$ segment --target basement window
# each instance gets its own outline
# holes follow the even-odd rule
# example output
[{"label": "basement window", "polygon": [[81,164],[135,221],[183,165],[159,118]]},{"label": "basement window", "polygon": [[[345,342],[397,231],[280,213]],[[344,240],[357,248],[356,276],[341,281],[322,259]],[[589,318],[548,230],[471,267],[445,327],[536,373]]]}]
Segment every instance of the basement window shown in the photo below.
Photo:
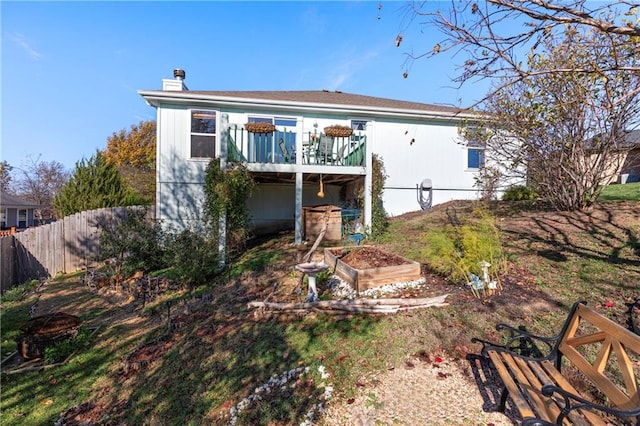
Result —
[{"label": "basement window", "polygon": [[216,147],[216,134],[217,124],[216,120],[217,116],[216,111],[198,110],[191,110],[191,135],[190,146],[191,152],[190,156],[195,159],[204,158],[209,159],[215,157]]}]

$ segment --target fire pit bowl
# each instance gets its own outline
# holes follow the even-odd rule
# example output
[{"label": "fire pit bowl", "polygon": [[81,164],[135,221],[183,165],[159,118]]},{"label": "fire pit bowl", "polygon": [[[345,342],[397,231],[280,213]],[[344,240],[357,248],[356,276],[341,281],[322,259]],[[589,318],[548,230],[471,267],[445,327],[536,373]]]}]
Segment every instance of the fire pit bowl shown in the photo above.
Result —
[{"label": "fire pit bowl", "polygon": [[82,322],[79,317],[61,312],[35,317],[22,324],[20,328],[22,333],[16,339],[18,351],[24,359],[40,358],[44,353],[45,348],[68,338],[75,336]]}]

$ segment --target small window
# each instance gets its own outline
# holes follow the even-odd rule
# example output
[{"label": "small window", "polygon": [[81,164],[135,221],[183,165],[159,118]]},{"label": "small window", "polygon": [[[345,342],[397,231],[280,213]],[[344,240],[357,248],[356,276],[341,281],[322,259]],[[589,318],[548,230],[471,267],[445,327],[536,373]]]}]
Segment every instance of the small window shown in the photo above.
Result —
[{"label": "small window", "polygon": [[216,122],[216,111],[195,110],[191,110],[191,158],[215,158],[216,131],[217,127]]},{"label": "small window", "polygon": [[351,120],[351,128],[355,131],[365,131],[368,122],[365,120]]},{"label": "small window", "polygon": [[26,228],[27,226],[27,210],[23,209],[19,209],[21,210],[18,210],[18,228]]},{"label": "small window", "polygon": [[0,227],[1,229],[5,229],[6,227],[6,210],[2,210],[1,212],[0,210]]},{"label": "small window", "polygon": [[285,118],[280,118],[276,117],[275,120],[275,125],[277,126],[292,127],[296,127],[297,123],[297,119]]},{"label": "small window", "polygon": [[351,127],[353,131],[353,133],[351,137],[352,144],[354,144],[359,141],[360,141],[361,133],[365,131],[367,126],[368,121],[366,120],[351,120]]},{"label": "small window", "polygon": [[468,147],[468,156],[467,169],[479,169],[484,166],[484,148]]}]

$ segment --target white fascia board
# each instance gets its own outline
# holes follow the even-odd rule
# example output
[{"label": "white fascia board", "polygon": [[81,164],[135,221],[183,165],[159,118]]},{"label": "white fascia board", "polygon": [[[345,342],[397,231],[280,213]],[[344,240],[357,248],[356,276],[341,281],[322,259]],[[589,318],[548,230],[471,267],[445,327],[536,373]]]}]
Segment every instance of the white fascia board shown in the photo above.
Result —
[{"label": "white fascia board", "polygon": [[397,117],[419,119],[433,119],[459,121],[465,119],[478,119],[478,113],[462,112],[455,114],[443,112],[408,109],[383,109],[376,107],[336,104],[326,104],[247,98],[242,98],[218,96],[210,96],[185,92],[168,93],[161,91],[137,91],[140,95],[146,99],[151,106],[157,107],[162,103],[182,104],[198,106],[241,108],[247,108],[289,111],[293,109],[299,111],[325,112],[336,113],[342,112],[351,115],[360,115],[384,117]]}]

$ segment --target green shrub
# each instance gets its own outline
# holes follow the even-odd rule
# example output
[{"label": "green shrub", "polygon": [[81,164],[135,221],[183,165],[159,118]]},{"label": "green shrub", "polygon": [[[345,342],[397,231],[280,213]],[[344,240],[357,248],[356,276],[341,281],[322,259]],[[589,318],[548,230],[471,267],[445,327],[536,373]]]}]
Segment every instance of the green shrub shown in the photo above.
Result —
[{"label": "green shrub", "polygon": [[387,176],[385,166],[382,158],[374,154],[373,157],[372,194],[372,227],[371,231],[372,237],[376,238],[382,235],[386,230],[388,226],[388,219],[387,214],[384,208],[382,197]]},{"label": "green shrub", "polygon": [[492,265],[489,269],[491,277],[506,272],[506,259],[499,236],[499,232],[495,224],[495,217],[481,210],[475,212],[475,219],[470,223],[460,226],[447,225],[427,231],[424,237],[425,247],[423,254],[425,260],[434,270],[450,279],[454,283],[465,283],[469,281],[472,274],[482,277],[482,269],[479,264],[482,261],[487,261]]},{"label": "green shrub", "polygon": [[519,185],[515,185],[508,188],[504,193],[502,199],[505,201],[515,201],[536,200],[537,196],[536,192],[531,188],[527,186]]},{"label": "green shrub", "polygon": [[192,286],[196,284],[203,283],[216,276],[220,269],[218,246],[217,240],[210,238],[191,230],[185,230],[179,233],[171,235],[167,238],[165,261],[172,269],[171,277]]},{"label": "green shrub", "polygon": [[101,222],[102,230],[100,236],[101,254],[98,260],[103,260],[115,258],[121,270],[113,271],[117,273],[121,272],[127,275],[137,270],[142,270],[146,272],[164,268],[164,256],[162,244],[163,233],[159,224],[148,219],[146,209],[142,208],[128,208],[126,219],[122,221],[105,221]]},{"label": "green shrub", "polygon": [[44,351],[44,356],[43,358],[46,364],[50,364],[63,361],[75,351],[80,349],[89,344],[91,340],[91,330],[85,327],[80,327],[76,336],[65,339],[51,346],[46,347]]},{"label": "green shrub", "polygon": [[4,303],[21,301],[25,295],[33,291],[39,284],[39,280],[32,280],[7,290],[4,294],[0,295],[0,302]]},{"label": "green shrub", "polygon": [[204,187],[205,197],[203,212],[212,239],[217,240],[218,234],[218,226],[220,218],[224,213],[226,220],[226,248],[230,257],[243,251],[245,243],[249,236],[249,227],[250,219],[247,201],[255,187],[255,183],[250,173],[246,167],[240,164],[232,163],[227,164],[226,170],[222,170],[219,160],[211,160],[207,166],[205,173],[205,183]]}]

